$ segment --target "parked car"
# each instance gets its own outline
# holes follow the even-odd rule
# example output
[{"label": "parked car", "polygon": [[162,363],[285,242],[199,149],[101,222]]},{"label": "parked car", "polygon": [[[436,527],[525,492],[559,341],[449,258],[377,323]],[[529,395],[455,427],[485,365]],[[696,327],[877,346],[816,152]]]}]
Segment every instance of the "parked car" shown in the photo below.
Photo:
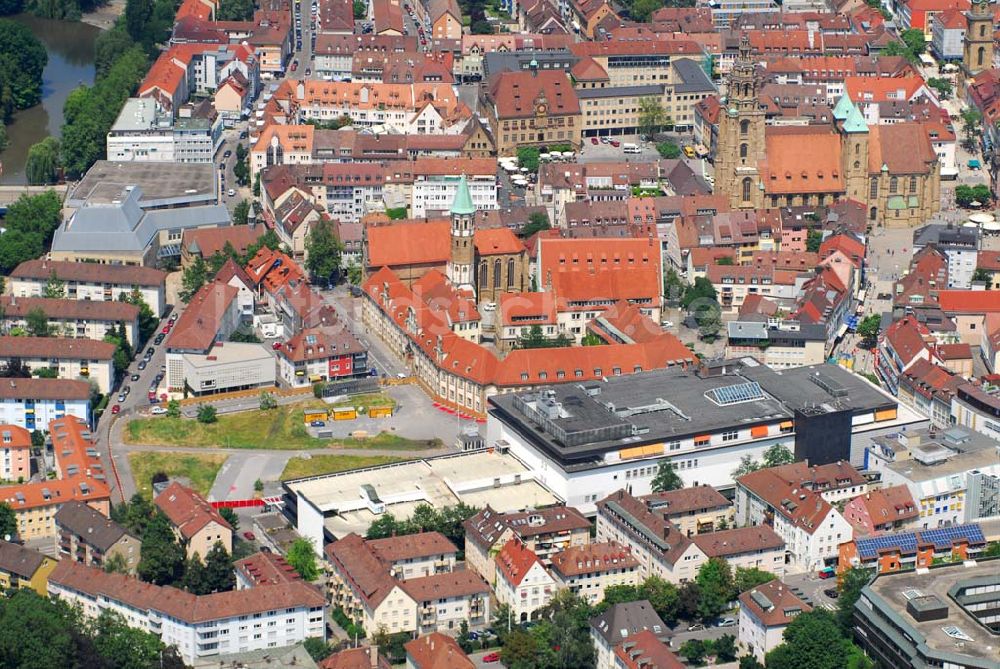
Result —
[{"label": "parked car", "polygon": [[227,191],[228,198],[229,197],[234,197],[235,195],[235,190],[231,188]]},{"label": "parked car", "polygon": [[320,427],[325,427],[325,422],[321,420],[314,420],[310,422],[310,426],[313,427],[319,428]]},{"label": "parked car", "polygon": [[500,661],[500,652],[492,652],[483,656],[483,662],[488,663],[492,663]]},{"label": "parked car", "polygon": [[271,345],[273,350],[278,350],[282,348],[282,343],[280,342],[275,342]]},{"label": "parked car", "polygon": [[114,414],[118,414],[120,411],[120,404],[116,404],[111,407],[111,413]]},{"label": "parked car", "polygon": [[616,140],[610,140],[610,142],[611,146],[616,148],[620,147],[620,142]]},{"label": "parked car", "polygon": [[146,360],[142,360],[138,363],[137,368],[141,371],[145,369],[147,364]]},{"label": "parked car", "polygon": [[591,137],[591,143],[594,145],[598,145],[599,143],[599,139],[596,137]]},{"label": "parked car", "polygon": [[154,406],[151,410],[151,415],[162,415],[167,413],[167,408],[160,406]]},{"label": "parked car", "polygon": [[145,356],[148,357],[152,357],[155,353],[155,349],[151,347],[146,350]]},{"label": "parked car", "polygon": [[830,567],[826,567],[818,572],[817,576],[821,579],[827,579],[831,578],[835,576],[835,572],[834,568]]},{"label": "parked car", "polygon": [[154,340],[154,344],[157,345],[161,344],[164,339],[165,335],[161,333],[159,334],[158,334]]},{"label": "parked car", "polygon": [[705,625],[701,623],[695,623],[687,626],[687,631],[691,632],[692,631],[701,631],[705,630]]},{"label": "parked car", "polygon": [[243,534],[244,538],[250,541],[254,541],[255,539],[255,534],[251,531],[245,531]]},{"label": "parked car", "polygon": [[305,74],[307,77],[311,75],[311,68],[307,67],[305,71]]},{"label": "parked car", "polygon": [[164,373],[158,373],[154,379],[154,381],[157,385],[162,381],[164,377]]},{"label": "parked car", "polygon": [[140,375],[138,374],[133,374],[130,376],[130,380],[133,382],[137,381],[140,379]]},{"label": "parked car", "polygon": [[828,598],[833,599],[837,599],[839,596],[839,592],[837,588],[828,588],[823,590],[823,592]]},{"label": "parked car", "polygon": [[223,157],[226,159],[230,158],[232,155],[232,150],[226,150],[224,153]]},{"label": "parked car", "polygon": [[731,627],[736,625],[736,620],[730,617],[726,617],[719,621],[716,626],[721,628],[722,627]]}]

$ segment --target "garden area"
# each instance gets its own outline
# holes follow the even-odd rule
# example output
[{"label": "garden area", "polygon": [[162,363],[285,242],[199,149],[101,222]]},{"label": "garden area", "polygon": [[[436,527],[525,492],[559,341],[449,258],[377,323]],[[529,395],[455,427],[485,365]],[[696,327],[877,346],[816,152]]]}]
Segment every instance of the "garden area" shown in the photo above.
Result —
[{"label": "garden area", "polygon": [[169,479],[180,478],[185,479],[190,487],[203,496],[207,496],[218,472],[228,456],[221,454],[181,454],[157,452],[135,452],[127,454],[139,495],[152,499],[151,480],[156,473],[164,473]]},{"label": "garden area", "polygon": [[293,457],[289,459],[281,476],[282,481],[313,476],[318,476],[356,469],[380,466],[397,462],[406,459],[388,456],[366,456],[318,454],[307,457]]}]

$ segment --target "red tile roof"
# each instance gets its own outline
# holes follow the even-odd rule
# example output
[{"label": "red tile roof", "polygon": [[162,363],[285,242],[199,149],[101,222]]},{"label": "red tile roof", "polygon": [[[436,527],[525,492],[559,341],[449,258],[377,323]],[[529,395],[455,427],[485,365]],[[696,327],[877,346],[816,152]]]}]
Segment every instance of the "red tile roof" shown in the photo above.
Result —
[{"label": "red tile roof", "polygon": [[49,337],[0,336],[0,358],[22,358],[26,359],[41,358],[57,358],[61,360],[93,360],[108,361],[112,360],[116,348],[115,344],[103,341],[88,339],[60,339],[58,343],[58,350],[53,352],[53,339]]},{"label": "red tile roof", "polygon": [[444,265],[450,257],[450,236],[451,224],[449,220],[422,223],[405,223],[382,226],[371,226],[367,228],[368,240],[368,265],[373,268],[428,264]]},{"label": "red tile roof", "polygon": [[235,562],[233,566],[234,570],[255,586],[271,584],[281,584],[296,581],[301,581],[301,577],[283,556],[269,552],[259,552]]},{"label": "red tile roof", "polygon": [[475,665],[468,658],[453,638],[438,632],[434,632],[426,636],[408,641],[404,646],[407,656],[407,666],[417,669],[474,669]]},{"label": "red tile roof", "polygon": [[[87,381],[40,378],[11,378],[0,380],[0,400],[9,399],[54,400],[86,400],[90,398],[90,385]],[[51,341],[56,342],[61,341],[53,338]]]},{"label": "red tile roof", "polygon": [[537,104],[543,96],[548,106],[546,114],[551,117],[580,114],[580,107],[578,99],[569,79],[563,71],[543,70],[535,73],[505,71],[493,76],[489,83],[489,96],[496,108],[496,114],[499,119],[522,118],[534,118]]},{"label": "red tile roof", "polygon": [[173,525],[188,541],[207,525],[213,521],[222,527],[232,530],[231,526],[211,504],[203,497],[193,490],[175,481],[169,484],[155,499],[154,503],[161,509]]},{"label": "red tile roof", "polygon": [[635,570],[638,566],[638,561],[632,556],[630,547],[612,542],[592,543],[567,547],[563,550],[552,555],[551,560],[551,568],[565,579],[608,572],[616,572],[620,570]]},{"label": "red tile roof", "polygon": [[477,253],[482,256],[505,254],[517,254],[525,251],[524,245],[509,228],[477,229],[474,234],[474,241]]},{"label": "red tile roof", "polygon": [[130,265],[111,265],[85,262],[55,261],[40,258],[20,263],[9,275],[13,278],[27,278],[47,281],[53,274],[62,281],[104,284],[118,284],[155,287],[163,285],[167,273],[154,268]]},{"label": "red tile roof", "polygon": [[548,292],[526,292],[524,293],[502,293],[499,300],[499,310],[500,320],[503,325],[514,326],[555,324],[557,320],[556,309],[556,302],[552,293]]},{"label": "red tile roof", "polygon": [[947,313],[974,314],[1000,312],[1000,291],[996,290],[940,290],[937,295],[939,306]]},{"label": "red tile roof", "polygon": [[238,288],[223,283],[213,282],[202,287],[191,300],[171,331],[166,342],[168,349],[200,351],[204,352],[210,349],[223,325],[224,315],[238,294]]},{"label": "red tile roof", "polygon": [[[742,606],[747,613],[759,620],[766,627],[784,626],[790,623],[797,614],[811,611],[812,607],[793,593],[789,587],[779,580],[775,580],[742,593],[739,597]],[[762,607],[757,598],[753,596],[754,592],[763,596],[771,605],[767,607]]]},{"label": "red tile roof", "polygon": [[726,558],[752,552],[773,551],[783,551],[785,542],[776,532],[766,525],[760,525],[722,530],[696,535],[691,539],[708,558],[717,557]]},{"label": "red tile roof", "polygon": [[519,586],[521,582],[534,565],[543,566],[536,554],[519,541],[512,539],[506,543],[496,555],[495,562],[503,578],[514,587]]},{"label": "red tile roof", "polygon": [[686,665],[673,654],[667,644],[662,641],[650,630],[643,630],[628,637],[614,648],[614,653],[618,659],[615,666],[624,669],[686,669]]}]

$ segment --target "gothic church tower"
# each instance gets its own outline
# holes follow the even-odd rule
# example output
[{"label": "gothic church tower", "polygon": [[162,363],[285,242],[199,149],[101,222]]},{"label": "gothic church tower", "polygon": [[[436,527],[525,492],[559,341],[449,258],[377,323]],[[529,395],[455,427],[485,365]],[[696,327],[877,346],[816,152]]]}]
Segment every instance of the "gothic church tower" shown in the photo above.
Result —
[{"label": "gothic church tower", "polygon": [[715,176],[715,193],[726,196],[735,210],[763,207],[764,195],[758,164],[765,156],[765,113],[758,101],[758,84],[752,59],[748,37],[744,34],[741,38],[739,55],[727,80],[727,96],[720,101],[722,106],[719,118],[719,132]]}]

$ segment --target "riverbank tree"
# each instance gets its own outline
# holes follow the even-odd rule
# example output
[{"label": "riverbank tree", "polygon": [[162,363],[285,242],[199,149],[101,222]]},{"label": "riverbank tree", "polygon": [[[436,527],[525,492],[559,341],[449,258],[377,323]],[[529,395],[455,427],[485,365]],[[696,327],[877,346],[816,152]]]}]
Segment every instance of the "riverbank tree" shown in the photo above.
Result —
[{"label": "riverbank tree", "polygon": [[10,20],[0,20],[0,122],[7,123],[15,111],[26,109],[39,104],[41,100],[43,71],[48,61],[48,56],[45,48],[37,37],[25,26]]},{"label": "riverbank tree", "polygon": [[79,21],[84,13],[90,12],[107,3],[107,0],[0,0],[0,14],[7,15],[25,12],[44,18],[75,21]]}]

